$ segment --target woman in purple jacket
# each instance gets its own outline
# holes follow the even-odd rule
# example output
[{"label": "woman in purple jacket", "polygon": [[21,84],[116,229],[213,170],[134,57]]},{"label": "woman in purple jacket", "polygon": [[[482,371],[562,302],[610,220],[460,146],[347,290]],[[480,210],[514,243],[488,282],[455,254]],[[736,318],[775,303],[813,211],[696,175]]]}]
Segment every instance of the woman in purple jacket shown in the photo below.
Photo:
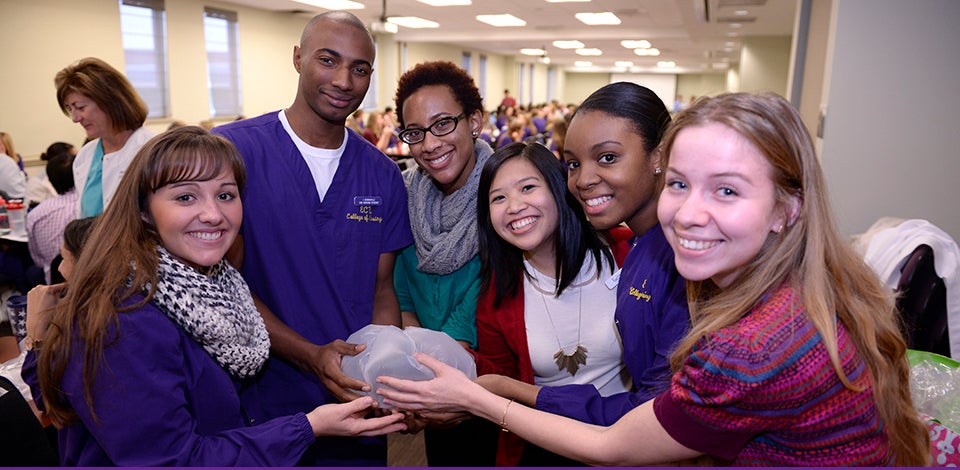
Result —
[{"label": "woman in purple jacket", "polygon": [[268,360],[270,341],[242,276],[222,258],[235,240],[243,217],[240,193],[246,179],[243,161],[232,144],[197,127],[183,127],[154,137],[140,150],[122,180],[114,199],[96,224],[76,266],[66,298],[58,306],[40,342],[36,339],[24,373],[26,380],[39,383],[48,415],[58,425],[62,465],[177,466],[287,466],[295,464],[317,435],[376,435],[404,429],[399,414],[363,420],[375,401],[367,396],[348,403],[319,406],[311,411],[257,423],[246,421],[237,393],[244,380],[254,378]]},{"label": "woman in purple jacket", "polygon": [[657,220],[657,203],[662,176],[662,165],[659,147],[662,136],[670,122],[670,114],[658,96],[644,86],[618,81],[600,88],[583,101],[572,117],[566,135],[563,158],[568,170],[567,187],[580,203],[595,229],[606,230],[626,224],[634,234],[629,252],[616,278],[617,300],[615,321],[623,346],[623,360],[633,380],[633,390],[602,397],[597,388],[589,384],[540,387],[503,377],[490,375],[480,378],[479,382],[493,392],[545,411],[600,425],[610,425],[635,407],[654,397],[667,388],[670,376],[669,358],[674,346],[690,327],[684,281],[675,268],[672,251]]}]

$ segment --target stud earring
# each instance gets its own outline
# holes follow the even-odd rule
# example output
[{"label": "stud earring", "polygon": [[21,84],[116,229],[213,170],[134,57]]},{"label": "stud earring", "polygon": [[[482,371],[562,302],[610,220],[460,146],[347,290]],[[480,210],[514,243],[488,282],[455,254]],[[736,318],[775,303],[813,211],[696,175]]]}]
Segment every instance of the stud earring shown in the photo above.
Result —
[{"label": "stud earring", "polygon": [[470,134],[472,134],[472,137],[476,138],[478,136],[478,132],[476,131],[474,131]]},{"label": "stud earring", "polygon": [[784,228],[784,226],[785,225],[781,224],[775,228],[774,231],[774,232],[778,234],[782,232]]},{"label": "stud earring", "polygon": [[662,174],[662,169],[660,167],[656,167],[654,173],[655,175],[659,175]]}]

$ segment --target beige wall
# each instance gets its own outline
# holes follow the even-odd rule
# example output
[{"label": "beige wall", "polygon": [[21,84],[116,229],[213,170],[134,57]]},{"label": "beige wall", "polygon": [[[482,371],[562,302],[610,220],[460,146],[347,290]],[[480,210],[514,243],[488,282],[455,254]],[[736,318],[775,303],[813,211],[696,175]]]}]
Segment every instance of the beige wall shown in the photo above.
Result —
[{"label": "beige wall", "polygon": [[677,81],[676,94],[682,96],[687,103],[692,96],[709,96],[718,94],[727,91],[727,82],[725,74],[683,74],[677,76]]},{"label": "beige wall", "polygon": [[740,70],[740,91],[753,93],[760,92],[774,92],[786,97],[787,91],[788,73],[790,64],[791,36],[760,36],[743,38],[739,70]]},{"label": "beige wall", "polygon": [[562,101],[569,103],[578,103],[582,101],[590,95],[594,91],[610,82],[610,75],[605,73],[584,73],[568,72],[565,77],[566,82]]}]

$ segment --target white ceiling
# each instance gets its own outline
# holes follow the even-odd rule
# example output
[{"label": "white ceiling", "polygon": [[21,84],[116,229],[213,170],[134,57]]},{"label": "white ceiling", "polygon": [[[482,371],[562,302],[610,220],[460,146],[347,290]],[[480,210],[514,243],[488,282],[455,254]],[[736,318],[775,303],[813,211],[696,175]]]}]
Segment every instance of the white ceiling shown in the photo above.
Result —
[{"label": "white ceiling", "polygon": [[[440,27],[432,29],[415,29],[400,27],[394,38],[398,41],[443,43],[507,56],[516,55],[520,60],[531,61],[531,57],[520,55],[520,48],[544,48],[553,64],[569,70],[576,60],[590,60],[594,65],[593,70],[615,71],[614,61],[633,61],[633,72],[654,72],[658,61],[674,61],[677,67],[669,73],[693,73],[720,72],[739,61],[743,37],[763,35],[788,36],[793,32],[797,0],[596,0],[586,3],[549,3],[545,0],[474,0],[470,6],[434,7],[415,0],[355,0],[366,8],[351,11],[370,26],[382,18],[385,3],[387,16],[415,16],[439,23]],[[286,11],[309,16],[326,10],[290,0],[221,0],[226,2],[275,11]],[[612,11],[623,21],[618,26],[587,26],[575,18],[574,13]],[[525,27],[495,28],[475,19],[475,15],[508,13],[527,22]],[[586,57],[554,47],[552,40],[580,40],[586,47],[603,50],[602,56]],[[662,52],[659,57],[641,57],[619,43],[625,39],[645,39]],[[747,14],[738,16],[737,10],[746,10]]]}]

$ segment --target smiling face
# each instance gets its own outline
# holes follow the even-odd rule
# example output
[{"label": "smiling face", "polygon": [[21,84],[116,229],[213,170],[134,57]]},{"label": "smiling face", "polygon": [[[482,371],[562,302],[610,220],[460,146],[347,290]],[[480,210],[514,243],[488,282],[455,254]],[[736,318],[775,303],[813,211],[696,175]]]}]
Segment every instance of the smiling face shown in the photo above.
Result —
[{"label": "smiling face", "polygon": [[[490,221],[496,233],[506,242],[524,251],[525,257],[529,259],[540,269],[546,269],[554,264],[555,240],[558,223],[558,210],[557,205],[543,176],[527,158],[517,157],[504,162],[492,179],[489,193]],[[554,272],[549,269],[544,272]]]},{"label": "smiling face", "polygon": [[111,135],[115,132],[108,116],[93,100],[82,94],[75,92],[70,92],[66,97],[64,101],[66,110],[70,113],[71,120],[81,125],[84,129],[88,139],[93,139],[100,138]]},{"label": "smiling face", "polygon": [[[449,195],[465,185],[476,163],[473,132],[479,133],[482,127],[482,113],[476,112],[460,119],[454,131],[442,136],[436,136],[427,131],[424,136],[424,141],[409,145],[410,153],[420,167],[424,169],[443,193]],[[445,85],[428,85],[420,88],[409,96],[403,103],[404,129],[414,128],[425,129],[444,118],[454,118],[464,111],[457,102],[451,89]]]},{"label": "smiling face", "polygon": [[731,128],[720,124],[711,123],[706,125],[689,127],[679,132],[673,145],[666,174],[666,184],[660,197],[658,213],[666,237],[675,253],[676,266],[680,274],[688,280],[699,281],[711,278],[720,288],[728,286],[759,253],[770,234],[782,230],[786,220],[785,212],[776,201],[776,190],[772,178],[773,168],[756,147]]},{"label": "smiling face", "polygon": [[594,227],[606,230],[625,221],[635,233],[642,234],[656,223],[656,206],[657,202],[655,169],[657,161],[645,152],[643,138],[631,124],[629,120],[598,111],[589,111],[575,115],[569,125],[564,143],[564,159],[568,167],[567,187],[581,204]]},{"label": "smiling face", "polygon": [[322,19],[311,23],[302,38],[301,45],[294,48],[294,65],[300,76],[297,101],[302,101],[321,119],[334,124],[343,125],[349,115],[360,106],[369,86],[375,54],[373,43],[367,33],[353,25],[328,19]]},{"label": "smiling face", "polygon": [[232,172],[224,171],[214,179],[207,181],[184,181],[165,185],[148,197],[148,213],[144,216],[153,223],[160,237],[162,246],[179,260],[199,270],[214,265],[222,259],[235,240],[242,220],[242,206],[238,187]]}]

